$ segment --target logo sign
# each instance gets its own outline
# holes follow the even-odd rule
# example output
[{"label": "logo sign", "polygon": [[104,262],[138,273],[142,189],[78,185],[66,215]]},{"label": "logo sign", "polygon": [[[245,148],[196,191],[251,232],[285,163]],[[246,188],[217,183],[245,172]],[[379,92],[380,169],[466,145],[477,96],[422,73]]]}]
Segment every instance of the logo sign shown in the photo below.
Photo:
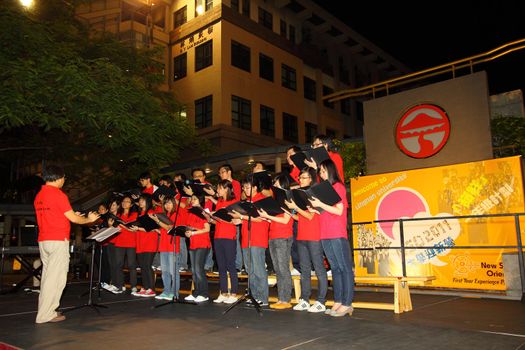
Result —
[{"label": "logo sign", "polygon": [[441,107],[430,104],[422,104],[411,108],[405,112],[398,122],[395,133],[396,143],[403,153],[411,157],[420,159],[431,157],[440,151],[446,143],[450,134],[450,122],[446,113]]}]

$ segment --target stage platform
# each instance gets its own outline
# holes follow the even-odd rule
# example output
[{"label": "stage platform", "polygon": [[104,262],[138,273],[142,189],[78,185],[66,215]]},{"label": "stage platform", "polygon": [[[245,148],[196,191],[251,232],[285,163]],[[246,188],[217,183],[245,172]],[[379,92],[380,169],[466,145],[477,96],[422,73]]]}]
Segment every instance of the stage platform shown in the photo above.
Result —
[{"label": "stage platform", "polygon": [[[482,298],[465,298],[447,295],[412,294],[413,311],[396,315],[391,311],[356,309],[352,317],[332,317],[321,314],[264,308],[260,316],[254,308],[240,304],[225,315],[226,305],[209,302],[201,305],[172,304],[157,308],[152,307],[164,302],[131,296],[129,292],[117,295],[102,291],[100,297],[95,292],[93,302],[107,306],[96,311],[92,306],[66,312],[67,320],[58,323],[34,324],[39,294],[20,291],[16,293],[0,295],[0,349],[12,349],[2,346],[2,342],[15,348],[28,349],[188,349],[192,350],[233,349],[429,349],[525,349],[525,304],[519,301]],[[78,297],[89,289],[87,281],[74,281],[69,284],[64,294],[61,306],[63,311],[87,303],[87,296]],[[391,300],[391,293],[362,291],[357,290],[355,300],[379,299]],[[213,298],[218,294],[218,285],[210,282],[210,293]],[[184,281],[181,289],[189,289],[189,281]],[[276,295],[276,287],[270,289],[270,295]],[[245,289],[245,284],[241,284],[241,291]]]}]

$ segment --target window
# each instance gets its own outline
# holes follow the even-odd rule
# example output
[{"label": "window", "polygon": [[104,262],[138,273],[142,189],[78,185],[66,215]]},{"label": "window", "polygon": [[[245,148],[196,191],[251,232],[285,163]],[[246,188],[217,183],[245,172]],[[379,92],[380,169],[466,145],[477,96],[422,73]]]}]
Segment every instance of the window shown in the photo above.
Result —
[{"label": "window", "polygon": [[281,18],[280,23],[280,35],[285,38],[287,37],[287,23],[283,20]]},{"label": "window", "polygon": [[336,137],[336,131],[332,129],[326,128],[326,136],[331,139],[335,139]]},{"label": "window", "polygon": [[251,130],[251,101],[232,95],[232,126],[240,128],[246,130]]},{"label": "window", "polygon": [[187,6],[185,6],[183,7],[174,13],[174,20],[173,29],[175,29],[187,22]]},{"label": "window", "polygon": [[183,53],[173,59],[173,67],[174,73],[173,77],[174,81],[178,80],[187,76],[187,53]]},{"label": "window", "polygon": [[249,72],[251,71],[250,54],[250,48],[244,45],[232,40],[231,47],[231,60],[232,60],[231,64],[236,67]]},{"label": "window", "polygon": [[195,48],[195,70],[196,72],[205,68],[213,64],[213,55],[212,40],[210,40],[200,45]]},{"label": "window", "polygon": [[341,109],[341,113],[342,113],[346,115],[351,115],[351,103],[350,99],[344,99],[340,101]]},{"label": "window", "polygon": [[313,142],[313,138],[318,134],[317,131],[317,125],[307,122],[305,124],[305,139],[306,143],[310,143]]},{"label": "window", "polygon": [[260,24],[267,28],[271,30],[273,30],[273,17],[271,13],[260,7],[258,9],[258,14],[259,24]]},{"label": "window", "polygon": [[212,94],[203,98],[199,99],[195,101],[195,126],[197,129],[204,128],[212,126],[212,113],[213,115],[212,106],[213,106],[212,101]]},{"label": "window", "polygon": [[296,42],[296,30],[294,26],[290,25],[289,26],[289,39],[294,45]]},{"label": "window", "polygon": [[250,17],[250,1],[252,0],[242,0],[242,15],[249,17]]},{"label": "window", "polygon": [[284,64],[283,63],[281,67],[282,82],[282,86],[290,89],[295,91],[297,83],[296,82],[296,70]]},{"label": "window", "polygon": [[283,139],[294,143],[298,142],[298,132],[297,117],[289,114],[287,113],[283,113]]},{"label": "window", "polygon": [[195,0],[195,17],[196,17],[203,14],[205,12],[209,11],[213,6],[213,0]]},{"label": "window", "polygon": [[275,122],[274,109],[263,105],[261,105],[260,108],[260,126],[261,134],[273,137],[275,136]]},{"label": "window", "polygon": [[272,58],[261,53],[259,55],[259,74],[261,78],[274,82],[274,75],[273,60]]},{"label": "window", "polygon": [[314,80],[307,77],[304,77],[304,98],[314,101],[316,101],[316,83]]},{"label": "window", "polygon": [[239,12],[239,0],[231,0],[230,2],[230,6],[235,12]]},{"label": "window", "polygon": [[[334,91],[333,89],[328,87],[324,85],[323,86],[323,96],[325,96],[333,93]],[[334,109],[334,104],[327,101],[328,100],[323,100],[323,105],[328,108]]]}]

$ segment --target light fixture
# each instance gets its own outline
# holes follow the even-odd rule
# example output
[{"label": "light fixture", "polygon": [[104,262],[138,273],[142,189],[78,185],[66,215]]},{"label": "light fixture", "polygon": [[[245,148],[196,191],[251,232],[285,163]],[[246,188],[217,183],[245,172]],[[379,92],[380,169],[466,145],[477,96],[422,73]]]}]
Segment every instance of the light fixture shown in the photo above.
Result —
[{"label": "light fixture", "polygon": [[33,0],[19,0],[22,6],[26,7],[27,8],[32,7],[33,3]]}]

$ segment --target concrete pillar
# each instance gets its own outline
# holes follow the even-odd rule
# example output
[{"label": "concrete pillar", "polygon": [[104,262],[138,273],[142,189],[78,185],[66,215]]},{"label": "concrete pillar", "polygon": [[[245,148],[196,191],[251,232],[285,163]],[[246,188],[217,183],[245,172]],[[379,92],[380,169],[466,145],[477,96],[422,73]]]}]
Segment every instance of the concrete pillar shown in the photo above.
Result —
[{"label": "concrete pillar", "polygon": [[276,157],[275,160],[275,173],[280,173],[282,170],[282,161],[281,157]]}]

